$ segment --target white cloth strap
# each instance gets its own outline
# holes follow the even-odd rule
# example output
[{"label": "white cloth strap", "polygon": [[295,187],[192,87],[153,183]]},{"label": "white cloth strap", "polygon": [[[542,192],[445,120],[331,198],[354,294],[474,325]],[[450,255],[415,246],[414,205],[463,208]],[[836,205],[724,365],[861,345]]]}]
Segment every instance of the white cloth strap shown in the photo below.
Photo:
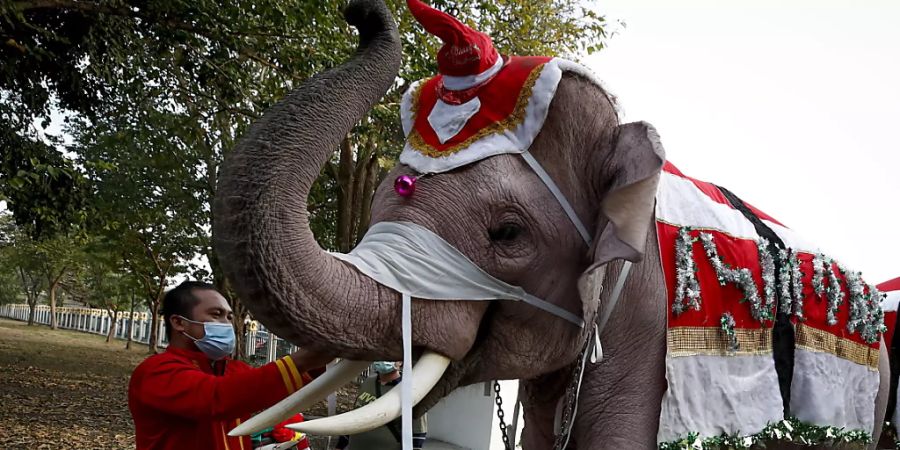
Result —
[{"label": "white cloth strap", "polygon": [[526,162],[551,192],[557,200],[574,225],[586,244],[590,247],[592,240],[591,235],[583,224],[571,205],[549,175],[542,167],[538,161],[526,150],[522,155]]},{"label": "white cloth strap", "polygon": [[401,391],[402,435],[402,442],[403,450],[412,450],[413,439],[412,422],[412,390],[413,376],[411,326],[411,298],[409,294],[404,293],[402,296],[402,329],[403,353],[403,376],[400,387]]},{"label": "white cloth strap", "polygon": [[626,260],[624,263],[613,290],[610,295],[609,304],[605,309],[604,307],[602,313],[598,318],[598,331],[602,332],[606,324],[620,297],[629,274],[632,267],[632,262]]}]

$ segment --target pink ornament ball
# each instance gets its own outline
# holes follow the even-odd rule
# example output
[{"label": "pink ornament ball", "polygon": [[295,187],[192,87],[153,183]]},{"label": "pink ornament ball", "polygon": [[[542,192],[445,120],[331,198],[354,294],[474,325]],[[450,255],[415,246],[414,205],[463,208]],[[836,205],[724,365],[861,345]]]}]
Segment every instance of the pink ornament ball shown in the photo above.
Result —
[{"label": "pink ornament ball", "polygon": [[415,176],[407,175],[401,175],[395,180],[394,187],[396,193],[400,196],[405,198],[409,198],[413,195],[415,191],[415,187],[417,179]]}]

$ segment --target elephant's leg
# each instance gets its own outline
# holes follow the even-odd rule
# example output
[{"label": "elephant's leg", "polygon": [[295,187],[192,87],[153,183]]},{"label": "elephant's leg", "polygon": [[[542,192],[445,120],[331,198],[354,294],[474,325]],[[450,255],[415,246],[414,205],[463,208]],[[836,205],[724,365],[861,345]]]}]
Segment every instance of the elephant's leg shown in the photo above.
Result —
[{"label": "elephant's leg", "polygon": [[[602,363],[593,365],[589,363],[585,373],[573,435],[579,450],[657,449],[656,441],[662,397],[665,390],[666,314],[666,300],[661,270],[657,270],[658,263],[644,263],[634,267],[624,289],[623,296],[613,312],[601,337],[604,354]],[[611,291],[616,276],[609,277],[607,292]],[[645,261],[658,261],[658,255],[647,254]],[[655,248],[655,243],[647,248]]]},{"label": "elephant's leg", "polygon": [[879,367],[878,367],[880,378],[879,390],[876,396],[875,403],[875,428],[873,432],[873,442],[869,447],[870,450],[875,450],[880,440],[887,411],[886,411],[889,398],[890,388],[890,362],[886,344],[882,337],[879,356]]}]

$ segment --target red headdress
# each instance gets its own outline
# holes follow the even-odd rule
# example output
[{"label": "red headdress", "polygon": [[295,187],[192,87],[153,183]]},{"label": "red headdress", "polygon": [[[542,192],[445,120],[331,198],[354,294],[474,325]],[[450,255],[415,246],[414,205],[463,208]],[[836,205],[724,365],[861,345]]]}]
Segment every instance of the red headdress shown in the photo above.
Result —
[{"label": "red headdress", "polygon": [[486,34],[472,29],[448,14],[430,7],[419,0],[407,0],[407,4],[412,14],[427,32],[440,38],[444,44],[438,53],[437,57],[439,72],[446,76],[458,77],[475,76],[491,69],[498,61],[500,57],[493,45],[491,38]]},{"label": "red headdress", "polygon": [[407,0],[407,4],[414,17],[428,32],[443,40],[443,45],[437,55],[439,75],[415,83],[402,99],[401,114],[407,142],[399,160],[421,173],[444,172],[495,155],[507,153],[523,153],[528,149],[542,126],[563,71],[574,71],[594,79],[588,70],[579,65],[562,59],[546,57],[501,57],[487,34],[474,30],[448,14],[430,7],[419,0]]}]

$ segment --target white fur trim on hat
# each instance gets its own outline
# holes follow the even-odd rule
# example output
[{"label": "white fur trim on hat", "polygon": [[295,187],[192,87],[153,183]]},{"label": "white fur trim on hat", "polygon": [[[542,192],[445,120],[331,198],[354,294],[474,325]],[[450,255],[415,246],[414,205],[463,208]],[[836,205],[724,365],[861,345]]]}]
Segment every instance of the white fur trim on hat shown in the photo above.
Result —
[{"label": "white fur trim on hat", "polygon": [[493,66],[479,74],[464,76],[449,76],[445,75],[443,78],[443,84],[446,89],[455,91],[464,90],[477,86],[487,80],[501,70],[504,64],[504,61],[502,57],[498,57]]}]

